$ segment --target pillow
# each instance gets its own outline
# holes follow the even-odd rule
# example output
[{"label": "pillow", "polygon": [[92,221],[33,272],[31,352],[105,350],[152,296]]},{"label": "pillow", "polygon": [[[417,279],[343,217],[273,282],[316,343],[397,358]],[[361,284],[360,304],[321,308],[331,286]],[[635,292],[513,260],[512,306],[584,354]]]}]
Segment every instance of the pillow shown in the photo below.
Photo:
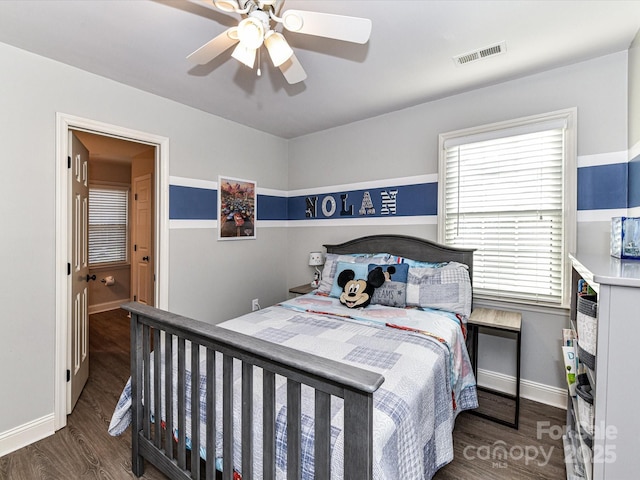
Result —
[{"label": "pillow", "polygon": [[362,279],[366,280],[368,275],[368,264],[364,263],[346,262],[340,261],[337,262],[335,274],[334,278],[334,282],[330,291],[329,296],[339,298],[343,291],[343,287],[338,286],[338,278],[341,272],[345,270],[350,269],[354,271],[355,275],[354,279]]},{"label": "pillow", "polygon": [[472,289],[467,266],[456,262],[450,262],[440,267],[432,268],[426,267],[422,268],[414,267],[409,268],[407,282],[406,305],[415,306],[444,310],[463,315],[468,317],[471,311]]},{"label": "pillow", "polygon": [[409,265],[401,263],[399,264],[388,265],[368,264],[368,272],[380,266],[385,274],[386,280],[383,284],[374,291],[371,302],[370,303],[402,308],[406,307],[406,294],[407,280]]},{"label": "pillow", "polygon": [[398,257],[386,253],[370,254],[344,254],[340,255],[327,253],[325,257],[325,262],[317,292],[328,296],[332,290],[336,273],[337,264],[339,261],[353,263],[373,263],[384,264],[395,263]]},{"label": "pillow", "polygon": [[362,278],[355,273],[350,265],[358,265],[357,270],[361,264],[346,264],[346,268],[338,274],[336,282],[338,286],[342,288],[342,292],[339,298],[340,303],[348,308],[359,309],[367,307],[371,302],[375,289],[383,285],[386,279],[385,275],[383,272],[382,267],[378,266],[368,272],[366,278]]},{"label": "pillow", "polygon": [[410,267],[425,268],[439,268],[443,266],[447,265],[448,262],[435,262],[419,261],[403,257],[400,262],[408,264]]}]

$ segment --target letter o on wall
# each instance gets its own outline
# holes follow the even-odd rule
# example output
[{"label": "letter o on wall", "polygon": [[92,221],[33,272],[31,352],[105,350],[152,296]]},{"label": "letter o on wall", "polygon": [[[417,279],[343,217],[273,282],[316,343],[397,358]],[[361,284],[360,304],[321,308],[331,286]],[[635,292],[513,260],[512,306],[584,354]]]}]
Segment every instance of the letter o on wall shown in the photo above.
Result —
[{"label": "letter o on wall", "polygon": [[322,210],[323,214],[325,217],[329,217],[333,215],[335,213],[336,209],[336,203],[335,199],[331,196],[325,196],[322,202]]}]

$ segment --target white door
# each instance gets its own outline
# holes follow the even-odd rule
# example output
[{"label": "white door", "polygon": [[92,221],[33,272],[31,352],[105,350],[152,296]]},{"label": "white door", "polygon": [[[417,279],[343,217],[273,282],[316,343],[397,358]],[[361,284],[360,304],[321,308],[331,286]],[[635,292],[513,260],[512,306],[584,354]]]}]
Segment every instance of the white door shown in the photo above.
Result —
[{"label": "white door", "polygon": [[70,130],[69,135],[69,144],[71,149],[69,153],[70,165],[69,172],[71,191],[70,211],[71,217],[70,248],[70,289],[72,293],[68,310],[71,316],[68,344],[67,379],[67,414],[71,413],[87,381],[89,372],[88,291],[88,282],[92,279],[89,275],[88,256],[88,209],[89,205],[88,192],[88,167],[89,153],[87,149]]},{"label": "white door", "polygon": [[147,305],[154,306],[154,272],[152,224],[153,214],[153,191],[151,173],[134,178],[133,183],[133,195],[134,199],[132,228],[133,254],[133,263],[132,280],[134,300]]}]

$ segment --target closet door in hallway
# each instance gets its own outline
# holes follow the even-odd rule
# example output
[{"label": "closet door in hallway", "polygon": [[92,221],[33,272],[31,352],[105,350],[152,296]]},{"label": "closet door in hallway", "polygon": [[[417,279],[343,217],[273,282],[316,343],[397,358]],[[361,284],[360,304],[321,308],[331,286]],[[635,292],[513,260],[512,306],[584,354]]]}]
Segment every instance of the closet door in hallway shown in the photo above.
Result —
[{"label": "closet door in hallway", "polygon": [[153,185],[151,173],[133,179],[133,210],[132,233],[133,250],[132,255],[132,293],[134,300],[147,305],[154,306],[154,263],[153,240]]}]

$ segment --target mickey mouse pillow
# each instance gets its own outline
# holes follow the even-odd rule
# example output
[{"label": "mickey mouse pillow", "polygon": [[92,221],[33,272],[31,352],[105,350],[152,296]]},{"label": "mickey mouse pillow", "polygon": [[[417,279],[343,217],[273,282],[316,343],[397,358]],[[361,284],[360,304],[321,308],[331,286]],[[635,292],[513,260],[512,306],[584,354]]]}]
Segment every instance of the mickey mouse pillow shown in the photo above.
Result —
[{"label": "mickey mouse pillow", "polygon": [[340,302],[349,308],[363,308],[370,304],[375,290],[385,282],[385,276],[381,268],[375,268],[369,272],[366,279],[356,277],[356,272],[352,269],[346,268],[337,277],[337,284],[343,290],[339,297]]}]

